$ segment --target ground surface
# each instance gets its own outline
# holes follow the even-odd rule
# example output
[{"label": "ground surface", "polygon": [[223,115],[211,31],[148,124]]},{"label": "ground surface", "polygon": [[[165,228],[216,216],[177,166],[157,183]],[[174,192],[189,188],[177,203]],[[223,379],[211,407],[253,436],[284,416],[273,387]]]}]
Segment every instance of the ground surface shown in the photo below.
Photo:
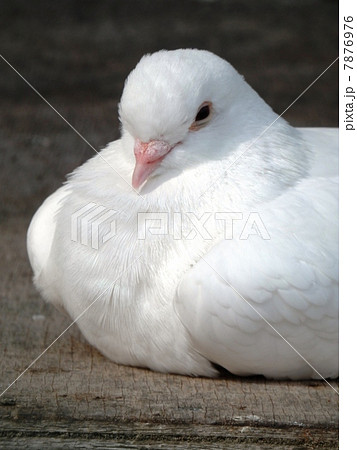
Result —
[{"label": "ground surface", "polygon": [[[338,5],[331,1],[187,1],[105,1],[26,2],[15,1],[0,3],[0,51],[60,112],[97,150],[119,136],[116,106],[125,77],[143,53],[165,48],[192,47],[206,48],[228,59],[271,106],[280,113],[336,58],[338,50],[337,31]],[[117,366],[104,358],[87,344],[74,325],[0,398],[0,447],[64,448],[71,447],[145,448],[149,446],[164,448],[218,448],[337,448],[338,395],[323,382],[274,382],[258,378],[244,379],[227,377],[217,380],[157,374],[144,370]],[[25,249],[25,235],[30,218],[43,199],[61,184],[65,175],[94,153],[78,136],[0,59],[0,162],[0,196],[0,297],[0,389],[5,389],[71,322],[43,302],[33,287]],[[337,66],[333,66],[284,116],[295,126],[337,126]]]}]

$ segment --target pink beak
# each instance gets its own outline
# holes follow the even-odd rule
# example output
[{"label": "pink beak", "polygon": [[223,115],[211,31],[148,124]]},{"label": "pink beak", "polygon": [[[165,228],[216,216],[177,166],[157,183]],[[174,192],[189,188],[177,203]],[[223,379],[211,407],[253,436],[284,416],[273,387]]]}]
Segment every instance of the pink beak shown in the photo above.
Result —
[{"label": "pink beak", "polygon": [[164,141],[154,140],[145,143],[136,138],[134,147],[134,151],[136,162],[132,178],[132,185],[134,189],[138,189],[147,179],[152,172],[157,168],[165,156],[174,147]]}]

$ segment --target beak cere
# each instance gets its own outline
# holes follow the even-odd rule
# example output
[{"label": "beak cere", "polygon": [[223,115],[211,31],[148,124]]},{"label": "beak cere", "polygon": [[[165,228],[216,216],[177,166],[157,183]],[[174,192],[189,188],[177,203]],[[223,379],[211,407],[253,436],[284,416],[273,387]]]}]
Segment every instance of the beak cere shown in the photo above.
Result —
[{"label": "beak cere", "polygon": [[136,162],[132,178],[132,185],[134,189],[138,189],[147,179],[152,172],[157,168],[168,152],[174,147],[164,141],[154,140],[145,143],[136,138],[134,147],[134,151]]}]

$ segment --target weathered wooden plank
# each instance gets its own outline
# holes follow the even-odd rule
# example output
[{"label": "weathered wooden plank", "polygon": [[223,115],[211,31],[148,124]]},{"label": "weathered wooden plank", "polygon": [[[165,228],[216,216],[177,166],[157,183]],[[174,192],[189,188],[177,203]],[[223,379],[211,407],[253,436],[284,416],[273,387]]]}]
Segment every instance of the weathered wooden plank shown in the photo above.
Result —
[{"label": "weathered wooden plank", "polygon": [[64,422],[50,423],[40,421],[35,430],[32,423],[22,422],[20,429],[12,422],[6,423],[6,430],[0,431],[0,445],[10,449],[21,447],[32,448],[46,448],[50,442],[51,448],[104,448],[134,448],[175,448],[180,449],[189,447],[195,449],[208,448],[216,448],[239,449],[243,448],[258,449],[268,449],[272,448],[292,450],[297,448],[327,448],[331,450],[338,448],[336,431],[318,428],[310,429],[295,427],[280,428],[240,426],[170,425],[163,425],[135,423],[130,424],[112,424],[100,422]]}]

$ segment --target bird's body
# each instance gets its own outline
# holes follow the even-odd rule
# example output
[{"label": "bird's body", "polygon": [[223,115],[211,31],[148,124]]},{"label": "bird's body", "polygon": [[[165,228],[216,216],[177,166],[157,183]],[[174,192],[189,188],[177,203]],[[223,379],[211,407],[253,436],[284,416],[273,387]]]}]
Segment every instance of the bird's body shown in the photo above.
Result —
[{"label": "bird's body", "polygon": [[[184,374],[215,376],[217,372],[211,361],[238,375],[260,374],[275,378],[303,378],[336,377],[338,373],[338,308],[337,129],[295,129],[277,116],[226,62],[208,52],[193,50],[179,50],[171,52],[160,52],[144,58],[128,78],[120,106],[123,136],[76,170],[65,185],[48,198],[33,218],[28,235],[28,248],[36,285],[46,299],[64,309],[75,319],[86,338],[105,355],[119,363]],[[93,225],[93,221],[107,213],[109,218]]]}]

